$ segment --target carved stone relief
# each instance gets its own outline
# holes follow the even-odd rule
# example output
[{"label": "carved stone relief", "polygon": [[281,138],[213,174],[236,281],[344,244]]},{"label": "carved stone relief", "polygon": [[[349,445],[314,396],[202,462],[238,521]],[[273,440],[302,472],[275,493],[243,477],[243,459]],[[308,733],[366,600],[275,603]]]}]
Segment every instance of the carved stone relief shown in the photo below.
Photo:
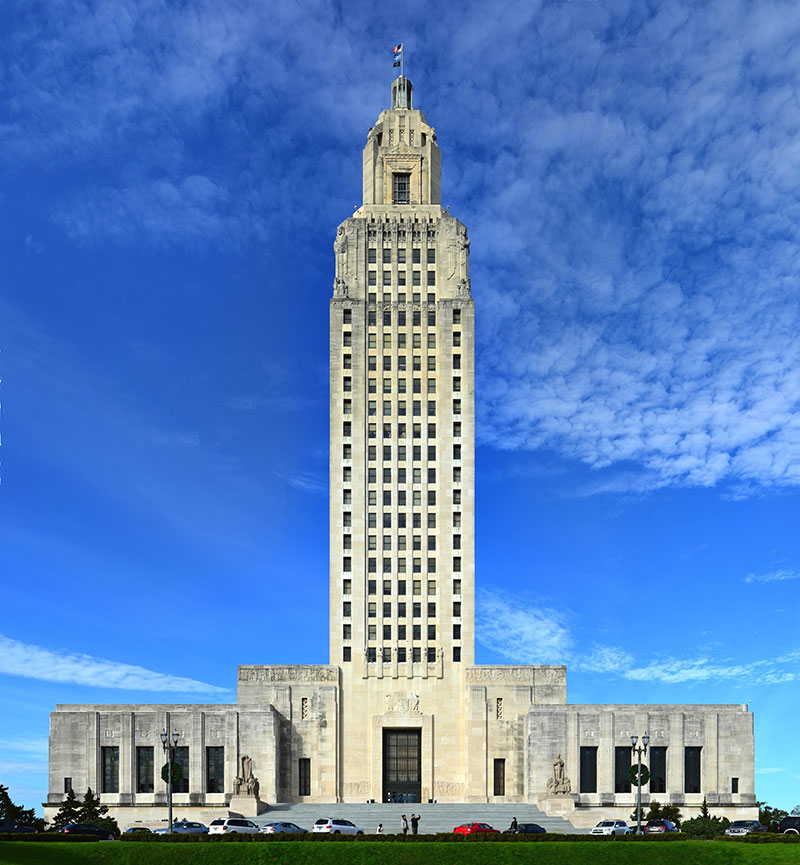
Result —
[{"label": "carved stone relief", "polygon": [[403,714],[414,713],[419,713],[419,695],[413,692],[407,691],[400,691],[386,694],[386,707],[385,711],[388,713],[399,713]]}]

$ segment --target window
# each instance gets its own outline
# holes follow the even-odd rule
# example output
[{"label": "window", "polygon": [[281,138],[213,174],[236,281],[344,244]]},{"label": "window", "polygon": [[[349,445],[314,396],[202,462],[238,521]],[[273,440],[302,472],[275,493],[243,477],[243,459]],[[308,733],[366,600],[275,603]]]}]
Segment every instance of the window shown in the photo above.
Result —
[{"label": "window", "polygon": [[182,778],[178,781],[173,779],[173,791],[176,793],[189,793],[189,773],[190,769],[189,758],[189,747],[179,747],[175,749],[175,761],[181,768]]},{"label": "window", "polygon": [[458,579],[453,581],[453,595],[461,595],[461,581],[462,580]]},{"label": "window", "polygon": [[428,423],[427,431],[428,438],[436,438],[436,423]]},{"label": "window", "polygon": [[701,793],[701,747],[686,747],[684,757],[684,793]]},{"label": "window", "polygon": [[343,535],[343,550],[351,550],[352,544],[352,535]]},{"label": "window", "polygon": [[368,618],[376,618],[376,603],[371,601],[368,605]]},{"label": "window", "polygon": [[343,424],[343,437],[347,438],[352,436],[352,422],[346,420]]},{"label": "window", "polygon": [[102,793],[119,793],[119,746],[112,746],[110,747],[102,747]]},{"label": "window", "polygon": [[457,438],[461,438],[461,431],[462,427],[461,422],[454,422],[453,427],[453,436]]},{"label": "window", "polygon": [[407,659],[406,654],[406,647],[398,647],[397,652],[397,660],[401,663],[406,662]]},{"label": "window", "polygon": [[428,311],[427,316],[427,322],[429,327],[435,326],[436,322],[436,315],[435,311]]},{"label": "window", "polygon": [[391,333],[383,333],[383,349],[391,349]]},{"label": "window", "polygon": [[430,349],[436,349],[436,336],[434,332],[429,332],[427,335],[427,347]]},{"label": "window", "polygon": [[377,280],[377,275],[375,270],[370,270],[368,273],[368,286],[376,286]]},{"label": "window", "polygon": [[382,659],[384,663],[389,663],[391,660],[391,649],[388,647],[384,647],[382,651]]},{"label": "window", "polygon": [[436,252],[435,248],[427,248],[427,264],[436,264]]},{"label": "window", "polygon": [[461,618],[461,602],[453,602],[453,618]]},{"label": "window", "polygon": [[650,750],[650,758],[649,762],[650,774],[649,789],[651,794],[656,793],[666,793],[666,747],[652,747]]},{"label": "window", "polygon": [[457,331],[452,334],[453,340],[453,347],[461,347],[461,333]]},{"label": "window", "polygon": [[421,640],[421,625],[415,623],[412,627],[412,639],[416,641]]},{"label": "window", "polygon": [[428,640],[436,640],[436,624],[429,624],[427,628],[427,634]]},{"label": "window", "polygon": [[64,777],[63,782],[64,780],[64,788],[63,793],[67,794],[73,789],[72,784],[72,777]]},{"label": "window", "polygon": [[377,626],[375,625],[368,625],[368,640],[372,641],[376,641],[376,636]]},{"label": "window", "polygon": [[391,310],[385,309],[383,313],[383,326],[391,326]]},{"label": "window", "polygon": [[349,331],[345,331],[343,334],[343,345],[347,347],[352,345],[352,333]]},{"label": "window", "polygon": [[421,618],[421,603],[415,602],[412,605],[412,618]]},{"label": "window", "polygon": [[[419,270],[414,270],[412,273],[412,286],[419,286],[421,283],[421,274]],[[414,293],[414,302],[419,302],[419,297],[418,293]]]},{"label": "window", "polygon": [[428,490],[427,496],[427,500],[428,506],[436,506],[436,490]]},{"label": "window", "polygon": [[461,570],[461,557],[453,557],[453,572],[459,573]]},{"label": "window", "polygon": [[393,181],[393,204],[410,204],[410,173],[393,173],[392,179]]},{"label": "window", "polygon": [[367,585],[368,591],[368,595],[375,595],[377,590],[377,584],[375,579],[369,579]]},{"label": "window", "polygon": [[615,793],[628,793],[632,790],[628,775],[631,765],[631,750],[629,746],[620,746],[614,748],[614,771],[615,785],[614,789]]},{"label": "window", "polygon": [[731,780],[731,794],[738,794],[739,790],[739,778],[734,776]]},{"label": "window", "polygon": [[345,556],[347,557],[343,557],[343,563],[342,570],[346,573],[351,571],[351,564],[352,562],[351,557]]},{"label": "window", "polygon": [[580,747],[580,772],[579,789],[581,793],[597,793],[597,747]]},{"label": "window", "polygon": [[412,263],[419,264],[421,261],[421,252],[420,248],[412,248]]},{"label": "window", "polygon": [[300,758],[298,761],[298,794],[301,796],[309,796],[311,793],[311,777],[310,764],[311,762],[309,758]]},{"label": "window", "polygon": [[351,580],[346,578],[343,582],[343,595],[351,595]]},{"label": "window", "polygon": [[453,392],[461,392],[461,377],[453,377]]},{"label": "window", "polygon": [[220,746],[206,747],[206,793],[225,793],[224,780],[224,747]]},{"label": "window", "polygon": [[383,277],[382,282],[383,286],[391,286],[391,271],[387,270],[383,270]]},{"label": "window", "polygon": [[457,505],[461,505],[461,489],[453,489],[453,503]]},{"label": "window", "polygon": [[376,263],[376,254],[377,250],[374,248],[368,248],[368,263],[372,264]]},{"label": "window", "polygon": [[427,659],[428,663],[435,663],[436,659],[436,650],[435,646],[429,646],[427,649]]},{"label": "window", "polygon": [[453,413],[457,415],[461,415],[461,399],[453,399]]},{"label": "window", "polygon": [[385,624],[383,627],[383,641],[391,641],[391,625]]},{"label": "window", "polygon": [[368,647],[367,652],[367,659],[368,663],[374,663],[376,660],[376,647]]},{"label": "window", "polygon": [[377,347],[376,334],[374,333],[369,333],[367,342],[369,349],[374,349]]},{"label": "window", "polygon": [[343,649],[343,662],[351,662],[351,647],[346,645]]},{"label": "window", "polygon": [[352,639],[352,624],[343,624],[343,639],[348,641]]},{"label": "window", "polygon": [[461,662],[461,647],[455,646],[453,649],[453,662]]},{"label": "window", "polygon": [[461,324],[461,309],[453,309],[453,313],[452,320],[453,324]]},{"label": "window", "polygon": [[454,370],[461,370],[461,354],[454,354],[452,358],[452,364]]},{"label": "window", "polygon": [[453,640],[461,640],[461,624],[453,624]]},{"label": "window", "polygon": [[154,748],[148,747],[136,747],[137,771],[137,782],[136,791],[139,793],[154,793]]},{"label": "window", "polygon": [[434,286],[436,283],[436,272],[433,270],[429,270],[427,273],[427,286]]},{"label": "window", "polygon": [[505,759],[494,759],[494,773],[493,796],[505,796]]},{"label": "window", "polygon": [[351,602],[347,601],[348,602],[343,602],[343,618],[351,618]]},{"label": "window", "polygon": [[421,660],[421,649],[418,647],[412,647],[412,661],[418,664]]},{"label": "window", "polygon": [[454,535],[453,538],[453,548],[459,550],[461,549],[461,535]]},{"label": "window", "polygon": [[399,247],[397,251],[397,260],[399,264],[406,264],[406,249],[403,247]]}]

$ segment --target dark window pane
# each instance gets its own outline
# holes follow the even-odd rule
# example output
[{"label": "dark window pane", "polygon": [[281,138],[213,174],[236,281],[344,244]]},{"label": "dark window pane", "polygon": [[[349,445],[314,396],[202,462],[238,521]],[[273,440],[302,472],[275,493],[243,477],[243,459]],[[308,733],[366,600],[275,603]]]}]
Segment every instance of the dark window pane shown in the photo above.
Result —
[{"label": "dark window pane", "polygon": [[119,747],[102,747],[102,793],[119,793]]},{"label": "dark window pane", "polygon": [[136,747],[137,765],[137,786],[136,788],[138,793],[150,793],[154,792],[154,751],[153,747]]},{"label": "dark window pane", "polygon": [[685,747],[685,764],[684,768],[685,780],[684,793],[701,793],[701,747]]},{"label": "dark window pane", "polygon": [[650,780],[649,785],[650,793],[666,793],[666,747],[652,747],[650,750]]},{"label": "dark window pane", "polygon": [[307,796],[311,795],[311,779],[310,764],[311,762],[309,758],[300,758],[298,762],[299,776],[299,796]]},{"label": "dark window pane", "polygon": [[393,204],[406,204],[410,203],[410,174],[406,173],[393,173]]},{"label": "dark window pane", "polygon": [[597,747],[580,747],[580,793],[593,793],[597,792]]},{"label": "dark window pane", "polygon": [[181,780],[173,782],[173,792],[178,793],[189,793],[189,747],[179,747],[175,749],[175,760],[181,768],[182,772]]},{"label": "dark window pane", "polygon": [[494,759],[494,796],[505,796],[505,759]]},{"label": "dark window pane", "polygon": [[623,746],[621,747],[615,747],[615,793],[629,793],[631,789],[628,774],[631,764],[631,747]]},{"label": "dark window pane", "polygon": [[206,747],[206,792],[211,793],[224,793],[224,747],[220,746]]}]

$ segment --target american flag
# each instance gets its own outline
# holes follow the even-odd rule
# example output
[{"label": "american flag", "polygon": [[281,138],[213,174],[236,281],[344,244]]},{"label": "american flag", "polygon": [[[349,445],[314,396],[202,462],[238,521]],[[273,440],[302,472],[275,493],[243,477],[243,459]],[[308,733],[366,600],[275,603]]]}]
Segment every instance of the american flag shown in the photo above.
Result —
[{"label": "american flag", "polygon": [[394,46],[392,50],[395,55],[402,53],[403,49],[403,44],[402,42]]}]

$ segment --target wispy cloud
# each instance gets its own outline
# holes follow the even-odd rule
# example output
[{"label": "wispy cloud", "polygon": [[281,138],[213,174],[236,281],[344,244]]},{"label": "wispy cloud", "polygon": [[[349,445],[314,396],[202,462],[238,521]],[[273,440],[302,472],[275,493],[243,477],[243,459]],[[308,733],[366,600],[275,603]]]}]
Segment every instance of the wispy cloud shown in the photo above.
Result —
[{"label": "wispy cloud", "polygon": [[229,693],[226,689],[195,680],[157,672],[141,667],[63,650],[53,650],[0,636],[0,673],[45,681],[77,684],[101,688],[113,688],[187,694],[218,694]]},{"label": "wispy cloud", "polygon": [[777,684],[800,681],[800,675],[797,671],[800,651],[791,652],[772,658],[739,662],[728,659],[715,660],[707,657],[689,659],[666,656],[654,658],[642,664],[633,654],[620,647],[595,644],[586,649],[581,647],[566,616],[558,611],[500,593],[484,590],[477,595],[476,638],[481,644],[512,661],[528,664],[565,664],[577,671],[608,674],[633,681],[655,681],[667,684],[694,684],[713,681],[757,681],[763,684]]},{"label": "wispy cloud", "polygon": [[746,583],[760,583],[800,579],[800,572],[786,569],[780,569],[778,570],[762,574],[748,574],[744,581]]},{"label": "wispy cloud", "polygon": [[765,767],[761,768],[755,768],[755,774],[759,775],[774,774],[781,773],[787,771],[785,767]]}]

